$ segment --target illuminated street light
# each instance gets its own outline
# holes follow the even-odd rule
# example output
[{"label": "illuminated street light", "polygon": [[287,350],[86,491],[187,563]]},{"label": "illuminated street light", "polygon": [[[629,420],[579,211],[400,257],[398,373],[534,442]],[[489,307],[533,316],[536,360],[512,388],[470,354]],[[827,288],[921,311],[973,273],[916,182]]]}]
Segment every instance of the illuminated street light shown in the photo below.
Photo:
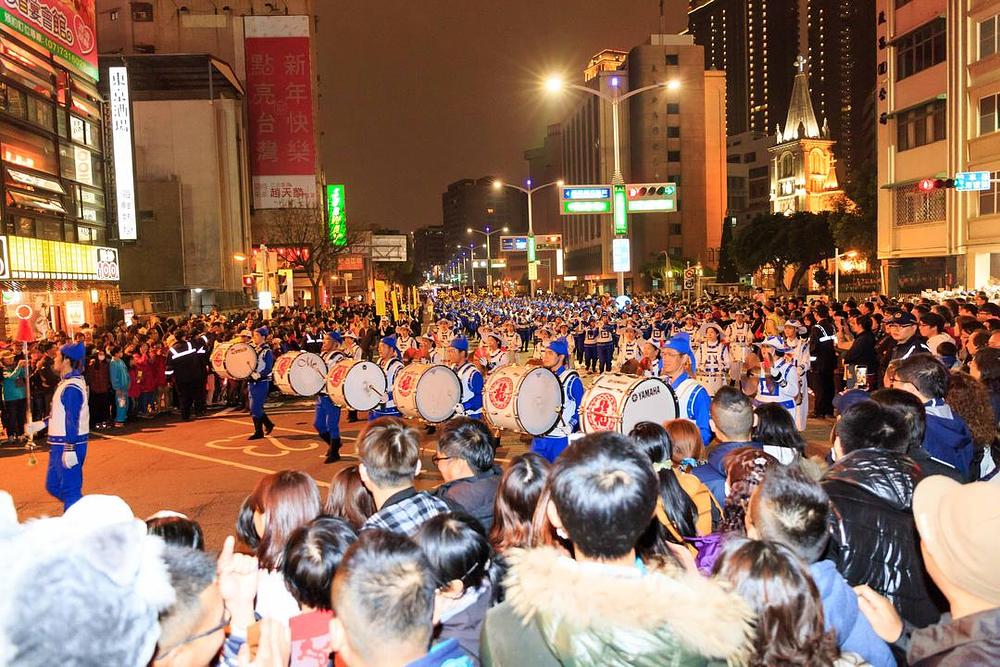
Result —
[{"label": "illuminated street light", "polygon": [[679,81],[675,79],[668,82],[666,86],[668,90],[678,90],[681,85]]},{"label": "illuminated street light", "polygon": [[[508,187],[526,194],[528,206],[528,232],[529,244],[532,244],[534,236],[532,195],[536,192],[549,187],[555,186],[562,187],[565,181],[562,179],[542,185],[533,188],[531,178],[526,181],[527,188],[516,185],[505,183],[499,179],[494,181],[493,185],[495,189],[500,189],[504,187]],[[534,297],[537,278],[531,278],[532,272],[529,267],[529,294]],[[529,260],[533,259],[529,255]]]},{"label": "illuminated street light", "polygon": [[553,75],[548,78],[545,82],[545,88],[550,92],[559,92],[564,88],[565,84],[561,76]]},{"label": "illuminated street light", "polygon": [[233,255],[233,259],[238,262],[242,262],[246,261],[247,257],[245,254],[241,253],[234,253]]}]

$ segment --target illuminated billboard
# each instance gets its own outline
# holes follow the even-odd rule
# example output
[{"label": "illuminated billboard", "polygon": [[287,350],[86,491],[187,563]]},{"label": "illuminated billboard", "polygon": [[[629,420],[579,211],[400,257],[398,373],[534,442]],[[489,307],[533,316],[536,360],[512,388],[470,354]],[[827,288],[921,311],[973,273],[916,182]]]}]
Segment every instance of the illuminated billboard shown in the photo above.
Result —
[{"label": "illuminated billboard", "polygon": [[36,44],[60,57],[82,73],[95,80],[99,78],[95,22],[95,0],[1,0],[0,5],[0,23],[17,32]]},{"label": "illuminated billboard", "polygon": [[330,242],[336,247],[344,247],[347,243],[346,203],[345,196],[345,186],[341,184],[329,184],[326,186],[327,192],[327,218]]}]

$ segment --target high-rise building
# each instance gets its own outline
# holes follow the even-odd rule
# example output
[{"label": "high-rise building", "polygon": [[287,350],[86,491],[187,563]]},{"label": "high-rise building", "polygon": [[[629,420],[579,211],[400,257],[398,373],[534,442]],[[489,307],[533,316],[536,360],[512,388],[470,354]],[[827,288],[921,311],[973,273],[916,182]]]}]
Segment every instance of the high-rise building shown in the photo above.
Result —
[{"label": "high-rise building", "polygon": [[[882,262],[883,285],[891,292],[915,293],[924,288],[963,286],[976,289],[1000,278],[1000,44],[1000,1],[970,3],[962,0],[877,0],[878,82],[878,255]],[[985,191],[964,192],[937,187],[934,181],[970,171],[989,172]]]},{"label": "high-rise building", "polygon": [[771,209],[770,194],[771,190],[769,148],[773,142],[772,137],[762,133],[746,132],[727,138],[727,217],[735,218],[738,225],[744,223],[759,215],[769,213]]},{"label": "high-rise building", "polygon": [[452,253],[446,251],[444,227],[442,225],[421,227],[413,232],[413,262],[420,271],[431,272],[435,266],[439,267],[445,264]]},{"label": "high-rise building", "polygon": [[[476,179],[463,179],[450,184],[442,196],[443,225],[445,246],[449,257],[455,254],[459,245],[467,248],[472,243],[475,258],[485,258],[485,237],[478,233],[469,233],[467,229],[495,232],[506,227],[510,234],[523,233],[527,231],[526,212],[526,198],[524,194],[510,188],[495,188],[495,176],[486,176]],[[490,238],[490,253],[493,258],[499,257],[499,233]]]}]

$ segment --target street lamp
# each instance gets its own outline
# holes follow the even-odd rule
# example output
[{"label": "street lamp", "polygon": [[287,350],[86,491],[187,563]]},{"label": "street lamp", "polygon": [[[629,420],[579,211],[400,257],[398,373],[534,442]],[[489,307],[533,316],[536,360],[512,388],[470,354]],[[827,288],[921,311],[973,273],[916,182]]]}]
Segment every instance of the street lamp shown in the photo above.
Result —
[{"label": "street lamp", "polygon": [[[495,189],[499,190],[504,187],[508,187],[521,192],[527,195],[527,202],[528,230],[529,244],[533,244],[534,237],[532,195],[536,192],[552,186],[557,186],[561,187],[565,184],[562,179],[542,185],[533,188],[531,179],[527,180],[527,188],[509,183],[505,183],[498,179],[494,181],[493,185]],[[533,297],[535,293],[536,283],[537,278],[531,278],[532,273],[529,266],[529,294]]]},{"label": "street lamp", "polygon": [[841,253],[839,252],[839,248],[835,247],[834,252],[835,272],[834,276],[835,280],[834,293],[834,300],[839,302],[840,264],[840,260],[842,257],[853,258],[857,256],[859,252],[852,250]]},{"label": "street lamp", "polygon": [[486,226],[485,231],[471,228],[467,228],[467,233],[476,233],[485,236],[486,240],[485,249],[486,247],[487,260],[486,268],[487,272],[487,289],[492,290],[492,284],[491,257],[490,243],[491,237],[497,234],[509,232],[508,226],[501,229],[491,231],[490,226]]},{"label": "street lamp", "polygon": [[456,245],[456,247],[460,249],[469,248],[469,272],[471,288],[475,292],[474,263],[474,251],[475,245],[471,243],[467,245]]},{"label": "street lamp", "polygon": [[[568,89],[582,92],[593,95],[611,104],[614,148],[614,171],[612,179],[612,186],[618,186],[625,185],[621,169],[621,149],[619,115],[619,106],[621,102],[641,93],[653,90],[662,89],[677,90],[680,86],[679,81],[673,80],[641,87],[623,94],[620,91],[620,77],[616,76],[611,77],[610,84],[615,93],[611,94],[578,84],[567,84],[559,76],[553,76],[546,79],[545,86],[549,92],[557,92]],[[617,198],[613,198],[615,227],[622,227],[627,225],[627,214],[624,208],[625,203]],[[618,272],[617,277],[618,295],[624,294],[624,272]]]},{"label": "street lamp", "polygon": [[238,262],[242,262],[246,261],[247,257],[245,254],[237,252],[239,253],[233,253],[233,259]]}]

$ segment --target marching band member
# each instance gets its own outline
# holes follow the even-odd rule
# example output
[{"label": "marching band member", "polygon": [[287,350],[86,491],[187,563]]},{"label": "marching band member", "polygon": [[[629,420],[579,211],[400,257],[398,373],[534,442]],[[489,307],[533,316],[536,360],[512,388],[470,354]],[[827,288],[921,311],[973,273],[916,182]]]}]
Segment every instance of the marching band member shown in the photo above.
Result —
[{"label": "marching band member", "polygon": [[677,397],[681,416],[697,424],[702,437],[703,443],[707,445],[712,436],[709,424],[711,397],[702,385],[688,375],[688,370],[696,372],[697,366],[688,334],[679,332],[666,341],[661,350],[661,373],[670,383]]},{"label": "marching band member", "polygon": [[408,350],[418,347],[418,342],[411,336],[411,328],[409,324],[405,322],[396,327],[397,337],[397,345],[401,355],[405,355]]},{"label": "marching band member", "polygon": [[615,327],[610,322],[609,315],[602,315],[597,337],[597,351],[600,373],[610,372],[611,368],[615,340],[614,342]]},{"label": "marching band member", "polygon": [[498,368],[505,366],[510,365],[510,358],[507,352],[502,349],[502,337],[497,331],[492,331],[484,337],[485,345],[485,351],[483,367],[487,374],[491,373]]},{"label": "marching band member", "polygon": [[506,349],[512,363],[517,363],[517,353],[521,348],[521,337],[517,331],[513,320],[507,319],[504,325],[503,345]]},{"label": "marching band member", "polygon": [[644,341],[637,336],[638,332],[634,326],[630,324],[625,327],[623,340],[620,346],[619,353],[615,365],[615,369],[621,369],[624,364],[632,359],[640,360],[643,355],[642,348]]},{"label": "marching band member", "polygon": [[797,429],[803,432],[806,428],[809,411],[808,380],[807,373],[811,364],[809,346],[809,341],[799,337],[808,330],[802,324],[795,320],[787,320],[783,326],[783,330],[785,337],[784,341],[791,361],[796,367],[799,381],[798,396],[793,414]]},{"label": "marching band member", "polygon": [[579,430],[579,411],[584,391],[584,385],[577,372],[567,368],[568,348],[566,341],[560,338],[549,342],[543,356],[543,365],[554,372],[559,377],[561,389],[563,393],[563,407],[559,422],[551,432],[543,437],[536,437],[532,440],[531,451],[536,452],[552,463],[569,444],[569,435]]},{"label": "marching band member", "polygon": [[369,412],[368,419],[370,421],[382,416],[400,416],[400,411],[396,408],[393,398],[393,387],[396,376],[403,367],[403,363],[399,358],[399,351],[394,337],[386,336],[379,342],[379,358],[378,363],[385,373],[387,381],[385,399]]},{"label": "marching band member", "polygon": [[539,340],[535,345],[531,359],[535,361],[540,366],[543,362],[544,352],[552,338],[552,331],[547,327],[541,327],[537,329],[537,333]]},{"label": "marching band member", "polygon": [[727,348],[721,341],[722,329],[717,323],[710,321],[701,327],[700,336],[702,343],[698,348],[696,356],[697,379],[706,389],[710,396],[714,396],[718,389],[725,385],[730,364],[730,358]]},{"label": "marching band member", "polygon": [[599,329],[596,318],[591,317],[585,328],[584,347],[584,357],[586,370],[590,373],[596,372],[598,361],[598,341]]},{"label": "marching band member", "polygon": [[433,337],[429,335],[422,336],[421,345],[422,350],[426,347],[429,350],[428,355],[428,362],[434,364],[448,364],[448,354],[447,349],[436,345]]},{"label": "marching band member", "polygon": [[724,339],[728,346],[731,359],[730,376],[733,381],[738,382],[742,374],[743,366],[748,350],[754,339],[753,331],[744,311],[739,310],[734,312],[734,320],[726,329]]},{"label": "marching band member", "polygon": [[571,333],[572,345],[575,355],[575,363],[576,367],[583,367],[584,361],[584,355],[585,327],[582,318],[578,317],[572,322]]},{"label": "marching band member", "polygon": [[484,379],[482,373],[473,363],[468,360],[468,340],[463,337],[455,337],[448,348],[449,364],[459,377],[462,387],[461,403],[458,407],[458,414],[477,419],[482,418]]},{"label": "marching band member", "polygon": [[576,350],[574,337],[570,333],[569,323],[565,322],[559,325],[559,329],[556,333],[556,337],[560,337],[566,340],[568,349],[567,366],[572,369],[575,365]]},{"label": "marching band member", "polygon": [[339,350],[343,357],[347,359],[352,359],[357,361],[362,359],[363,355],[363,350],[357,343],[358,335],[352,332],[348,332],[342,335],[344,342],[344,346]]},{"label": "marching band member", "polygon": [[[341,413],[341,408],[333,403],[326,391],[320,391],[317,395],[314,418],[314,427],[322,440],[327,443],[328,449],[324,463],[332,463],[340,460],[341,437],[339,424]],[[328,369],[345,357],[339,349],[344,339],[338,332],[326,332],[323,337],[323,341],[320,353]]]},{"label": "marching band member", "polygon": [[250,411],[254,425],[254,433],[247,440],[253,440],[262,439],[265,434],[270,434],[274,427],[273,423],[264,411],[264,404],[270,390],[271,376],[274,363],[274,353],[266,343],[266,339],[270,332],[268,327],[262,326],[253,331],[252,340],[252,346],[257,352],[258,357],[256,369],[251,375],[248,383]]},{"label": "marching band member", "polygon": [[800,381],[796,365],[792,360],[788,349],[779,337],[773,336],[767,338],[760,344],[761,356],[761,363],[758,378],[758,392],[755,400],[756,404],[769,403],[777,403],[786,409],[795,417],[795,409],[800,389]]}]

